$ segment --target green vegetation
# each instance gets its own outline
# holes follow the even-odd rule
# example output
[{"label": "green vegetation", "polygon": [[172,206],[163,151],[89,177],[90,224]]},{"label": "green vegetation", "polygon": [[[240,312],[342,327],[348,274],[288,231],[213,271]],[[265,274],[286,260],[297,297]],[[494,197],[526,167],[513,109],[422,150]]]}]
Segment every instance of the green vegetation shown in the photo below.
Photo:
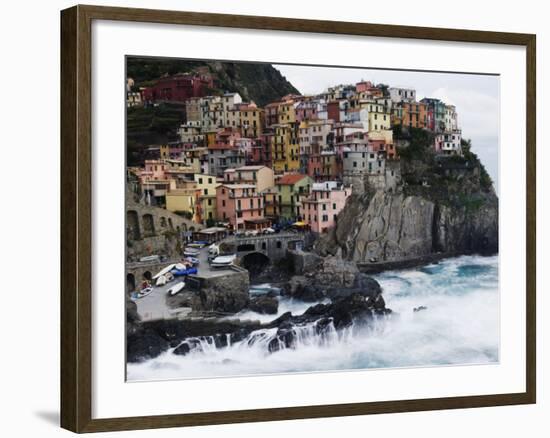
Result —
[{"label": "green vegetation", "polygon": [[139,165],[143,160],[143,152],[144,148],[150,145],[166,144],[170,142],[180,140],[176,130],[184,120],[184,107],[180,104],[168,103],[164,103],[157,106],[145,107],[135,107],[127,108],[127,124],[126,128],[127,138],[127,149],[128,153],[127,160],[129,166]]},{"label": "green vegetation", "polygon": [[[153,85],[157,79],[167,74],[188,73],[200,71],[210,73],[214,78],[214,88],[206,90],[207,94],[214,95],[220,95],[226,92],[238,92],[245,101],[253,101],[260,106],[264,106],[268,103],[278,100],[286,94],[299,94],[298,90],[283,77],[280,72],[268,64],[223,62],[161,58],[127,57],[127,76],[134,79],[133,91],[137,91],[142,87],[147,87]],[[178,103],[164,103],[151,107],[133,107],[127,109],[127,161],[129,166],[139,165],[143,161],[145,148],[150,145],[157,145],[179,140],[177,130],[181,123],[185,121],[185,105],[182,101]]]},{"label": "green vegetation", "polygon": [[492,181],[476,154],[471,151],[471,140],[462,140],[463,156],[454,155],[450,156],[437,155],[433,150],[434,134],[427,130],[411,128],[404,129],[400,126],[393,127],[394,139],[405,144],[398,147],[398,152],[401,159],[401,171],[405,185],[405,192],[409,195],[420,195],[440,202],[445,205],[452,205],[456,207],[464,208],[468,211],[477,211],[484,203],[484,197],[478,195],[492,191]]},{"label": "green vegetation", "polygon": [[471,139],[461,139],[461,145],[464,158],[469,162],[475,165],[479,166],[480,172],[480,186],[486,190],[490,190],[493,186],[493,182],[491,178],[483,165],[476,154],[471,151]]},{"label": "green vegetation", "polygon": [[166,74],[187,73],[194,72],[198,70],[205,71],[213,75],[215,88],[211,89],[209,94],[217,95],[227,92],[238,92],[245,101],[253,100],[260,106],[264,106],[268,103],[275,101],[287,94],[299,94],[298,90],[282,76],[280,72],[269,64],[208,61],[159,58],[127,57],[127,76],[134,78],[136,89],[150,85],[157,79]]},{"label": "green vegetation", "polygon": [[433,162],[433,160],[435,155],[433,150],[434,134],[427,130],[416,128],[409,128],[403,129],[402,125],[395,125],[393,128],[393,135],[394,139],[408,141],[408,146],[398,148],[398,154],[402,160],[409,161],[419,160],[425,162]]}]

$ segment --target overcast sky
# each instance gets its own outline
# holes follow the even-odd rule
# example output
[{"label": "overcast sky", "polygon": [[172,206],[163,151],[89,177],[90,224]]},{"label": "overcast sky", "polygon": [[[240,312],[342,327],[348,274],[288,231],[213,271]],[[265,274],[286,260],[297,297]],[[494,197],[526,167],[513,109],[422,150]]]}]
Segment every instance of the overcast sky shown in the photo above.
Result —
[{"label": "overcast sky", "polygon": [[417,100],[427,97],[439,98],[446,103],[456,105],[459,125],[463,138],[472,140],[473,151],[479,156],[494,182],[497,193],[499,188],[498,173],[499,125],[499,77],[495,76],[452,73],[412,72],[406,71],[327,67],[317,67],[274,64],[274,66],[303,94],[318,94],[333,85],[355,83],[361,80],[369,80],[375,83],[384,83],[391,86],[417,89]]}]

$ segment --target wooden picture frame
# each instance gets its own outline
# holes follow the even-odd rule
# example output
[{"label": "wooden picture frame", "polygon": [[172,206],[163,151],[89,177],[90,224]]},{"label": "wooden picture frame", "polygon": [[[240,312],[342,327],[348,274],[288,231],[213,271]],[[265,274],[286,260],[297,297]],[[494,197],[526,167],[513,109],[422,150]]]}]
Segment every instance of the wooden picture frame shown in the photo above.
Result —
[{"label": "wooden picture frame", "polygon": [[[91,432],[297,419],[479,407],[536,403],[536,304],[535,273],[536,167],[535,145],[536,131],[536,35],[524,34],[387,25],[218,14],[88,6],[76,6],[61,12],[61,315],[61,426],[75,432]],[[497,44],[525,46],[526,50],[526,91],[527,199],[526,334],[526,391],[522,393],[344,404],[188,414],[99,419],[92,419],[92,272],[91,268],[92,226],[91,206],[92,202],[91,111],[92,101],[91,80],[92,58],[91,45],[92,41],[91,28],[93,20],[107,20],[304,32]]]}]

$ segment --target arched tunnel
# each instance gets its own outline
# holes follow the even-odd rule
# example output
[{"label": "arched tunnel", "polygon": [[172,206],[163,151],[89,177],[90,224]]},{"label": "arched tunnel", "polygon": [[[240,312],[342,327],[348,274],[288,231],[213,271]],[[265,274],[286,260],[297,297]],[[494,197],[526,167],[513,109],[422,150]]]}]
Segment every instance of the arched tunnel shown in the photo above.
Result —
[{"label": "arched tunnel", "polygon": [[251,275],[257,275],[261,273],[265,269],[269,266],[270,260],[265,254],[258,252],[253,252],[244,256],[242,259],[241,265],[250,272]]}]

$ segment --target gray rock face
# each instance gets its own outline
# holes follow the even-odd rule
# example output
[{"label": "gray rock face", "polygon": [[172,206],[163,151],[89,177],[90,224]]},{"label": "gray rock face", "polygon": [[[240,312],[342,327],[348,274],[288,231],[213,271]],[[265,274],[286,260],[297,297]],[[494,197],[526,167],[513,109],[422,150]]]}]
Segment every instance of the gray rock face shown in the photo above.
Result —
[{"label": "gray rock face", "polygon": [[463,205],[454,205],[416,195],[406,196],[403,192],[395,193],[378,191],[373,194],[368,194],[353,197],[339,216],[336,228],[318,242],[316,249],[321,255],[342,253],[343,258],[356,262],[383,261],[394,261],[424,256],[437,252],[460,253],[474,252],[487,253],[498,253],[498,200],[493,193],[476,194],[465,198]]},{"label": "gray rock face", "polygon": [[381,294],[381,288],[377,281],[367,275],[360,273],[355,263],[351,261],[344,260],[339,256],[331,256],[329,255],[318,262],[315,266],[308,270],[302,275],[296,275],[291,278],[286,287],[286,294],[295,298],[308,302],[318,301],[327,298],[334,299],[346,297],[352,294],[357,293],[365,297],[375,297]]},{"label": "gray rock face", "polygon": [[249,273],[245,270],[238,271],[227,271],[226,275],[215,277],[203,278],[199,290],[185,290],[178,294],[172,297],[167,297],[167,303],[171,308],[190,307],[193,311],[204,312],[236,313],[242,310],[248,305],[249,297]]},{"label": "gray rock face", "polygon": [[193,303],[193,309],[209,311],[216,311],[226,313],[236,313],[243,309],[247,306],[249,297],[249,276],[247,271],[242,272],[236,272],[226,276],[208,279],[208,281],[200,291],[197,301]]},{"label": "gray rock face", "polygon": [[253,311],[262,314],[276,314],[278,310],[278,299],[274,296],[266,295],[257,297],[251,298],[248,305],[248,308]]}]

